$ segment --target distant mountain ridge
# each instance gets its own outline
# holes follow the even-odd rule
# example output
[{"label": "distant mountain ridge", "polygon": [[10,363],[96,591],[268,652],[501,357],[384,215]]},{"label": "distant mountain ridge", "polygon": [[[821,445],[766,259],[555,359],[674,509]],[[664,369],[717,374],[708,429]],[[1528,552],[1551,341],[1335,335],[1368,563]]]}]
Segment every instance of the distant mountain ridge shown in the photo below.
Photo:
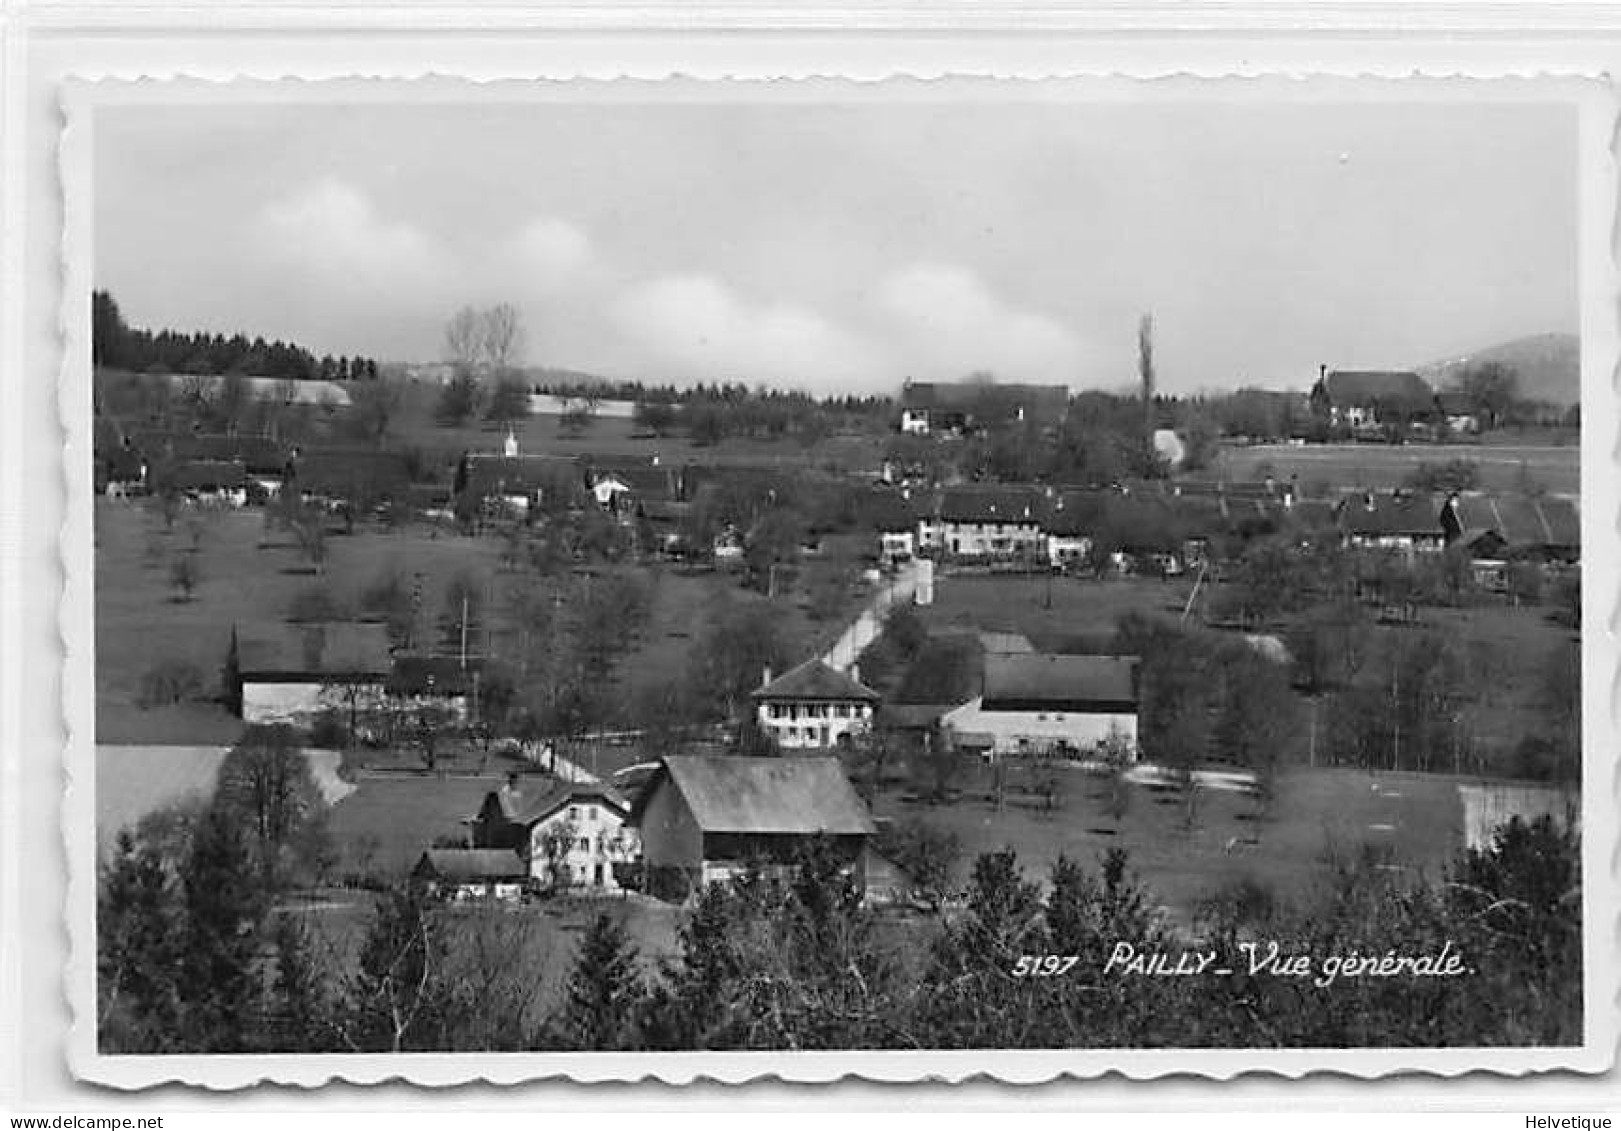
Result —
[{"label": "distant mountain ridge", "polygon": [[1580,338],[1575,334],[1552,332],[1522,337],[1461,356],[1431,363],[1419,368],[1417,372],[1438,389],[1451,387],[1467,368],[1489,361],[1496,361],[1514,370],[1518,377],[1519,395],[1524,398],[1568,407],[1580,401]]}]

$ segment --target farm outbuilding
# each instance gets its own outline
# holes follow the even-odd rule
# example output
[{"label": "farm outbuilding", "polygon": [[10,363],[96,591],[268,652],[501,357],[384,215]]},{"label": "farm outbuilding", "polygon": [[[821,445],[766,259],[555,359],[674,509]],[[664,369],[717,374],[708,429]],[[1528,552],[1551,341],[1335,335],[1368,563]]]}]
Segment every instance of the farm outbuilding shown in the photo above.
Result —
[{"label": "farm outbuilding", "polygon": [[1081,755],[1107,740],[1118,739],[1136,748],[1138,718],[1137,658],[1117,655],[1066,655],[1031,653],[986,655],[983,694],[944,715],[941,724],[963,744],[985,747],[991,756],[1059,754]]}]

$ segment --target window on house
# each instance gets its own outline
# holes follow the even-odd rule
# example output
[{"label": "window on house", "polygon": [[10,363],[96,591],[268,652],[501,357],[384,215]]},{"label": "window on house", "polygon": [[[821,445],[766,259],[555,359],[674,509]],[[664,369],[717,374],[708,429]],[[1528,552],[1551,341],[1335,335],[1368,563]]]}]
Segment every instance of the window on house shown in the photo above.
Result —
[{"label": "window on house", "polygon": [[577,848],[583,852],[589,852],[590,848],[590,841],[588,837],[580,837],[577,842]]},{"label": "window on house", "polygon": [[836,706],[835,711],[836,717],[842,719],[848,719],[850,716],[850,705],[842,703]]},{"label": "window on house", "polygon": [[570,806],[568,812],[568,818],[571,820],[578,820],[578,807]]}]

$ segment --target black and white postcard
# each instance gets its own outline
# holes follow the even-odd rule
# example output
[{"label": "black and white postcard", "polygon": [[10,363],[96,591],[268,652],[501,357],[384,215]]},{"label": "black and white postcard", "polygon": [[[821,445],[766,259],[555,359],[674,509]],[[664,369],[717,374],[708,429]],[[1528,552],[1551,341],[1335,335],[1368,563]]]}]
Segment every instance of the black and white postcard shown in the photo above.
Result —
[{"label": "black and white postcard", "polygon": [[788,83],[695,79],[472,84],[452,79],[79,81],[63,93],[65,558],[74,1071],[101,1083],[369,1080],[996,1078],[1126,1075],[1600,1070],[1614,1051],[1612,644],[1593,639],[1613,608],[1615,555],[1612,92],[1581,78],[1107,77],[824,78]]}]

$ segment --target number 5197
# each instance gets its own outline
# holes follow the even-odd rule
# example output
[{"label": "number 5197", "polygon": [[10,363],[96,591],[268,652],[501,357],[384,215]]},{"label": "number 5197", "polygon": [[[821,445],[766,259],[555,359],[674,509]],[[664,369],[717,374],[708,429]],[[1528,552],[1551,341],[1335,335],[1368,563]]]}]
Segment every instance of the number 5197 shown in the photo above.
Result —
[{"label": "number 5197", "polygon": [[1017,960],[1011,975],[1017,978],[1034,977],[1053,977],[1063,975],[1076,965],[1080,956],[1044,955],[1022,955]]}]

